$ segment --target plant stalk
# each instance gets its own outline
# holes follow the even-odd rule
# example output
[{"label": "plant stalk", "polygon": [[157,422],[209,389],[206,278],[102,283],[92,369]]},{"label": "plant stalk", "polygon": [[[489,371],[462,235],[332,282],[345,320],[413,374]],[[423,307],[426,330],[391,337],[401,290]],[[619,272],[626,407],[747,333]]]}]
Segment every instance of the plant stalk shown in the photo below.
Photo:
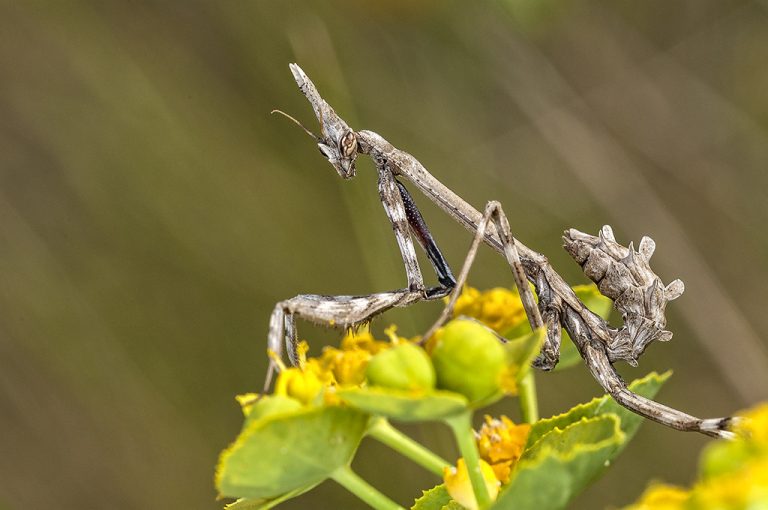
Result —
[{"label": "plant stalk", "polygon": [[419,443],[404,434],[391,425],[389,421],[382,417],[378,417],[373,420],[371,425],[368,430],[368,434],[375,439],[395,450],[436,475],[442,477],[444,468],[450,466],[448,462],[437,455]]},{"label": "plant stalk", "polygon": [[532,370],[529,370],[519,383],[519,403],[523,422],[531,424],[538,421],[539,417],[537,397],[536,391],[535,376]]},{"label": "plant stalk", "polygon": [[377,510],[405,510],[404,508],[388,498],[352,471],[348,464],[337,469],[331,474],[331,478],[373,508]]},{"label": "plant stalk", "polygon": [[472,427],[472,410],[467,410],[459,414],[444,420],[452,430],[458,445],[461,454],[466,464],[470,481],[477,504],[480,509],[485,509],[489,507],[492,502],[483,477],[480,465],[480,459]]}]

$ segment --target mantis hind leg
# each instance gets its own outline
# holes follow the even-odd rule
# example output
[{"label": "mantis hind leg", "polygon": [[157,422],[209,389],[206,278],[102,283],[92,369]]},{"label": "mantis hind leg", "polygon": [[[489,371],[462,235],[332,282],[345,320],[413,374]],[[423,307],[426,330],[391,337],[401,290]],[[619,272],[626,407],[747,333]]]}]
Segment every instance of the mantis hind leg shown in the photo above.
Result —
[{"label": "mantis hind leg", "polygon": [[[701,419],[642,396],[631,391],[614,369],[605,350],[588,342],[583,342],[583,350],[582,355],[589,370],[606,392],[610,394],[617,403],[639,415],[677,430],[698,432],[713,437],[725,439],[732,439],[736,437],[735,433],[729,430],[734,423],[738,422],[739,418],[730,417]],[[582,327],[576,314],[569,311],[566,315],[565,326],[571,336],[587,335],[586,329]]]},{"label": "mantis hind leg", "polygon": [[[437,320],[424,336],[421,342],[426,342],[434,333],[452,314],[457,300],[465,283],[479,247],[491,225],[494,226],[503,246],[505,257],[511,268],[526,314],[533,329],[546,325],[529,286],[524,268],[516,247],[515,240],[511,233],[508,221],[499,202],[495,201],[489,201],[486,206],[482,217],[476,228],[474,236],[463,265],[450,296],[448,303]],[[546,309],[544,315],[547,327],[547,334],[541,358],[546,360],[544,366],[551,368],[556,364],[559,356],[560,338],[561,330],[559,322],[559,313],[554,309]]]}]

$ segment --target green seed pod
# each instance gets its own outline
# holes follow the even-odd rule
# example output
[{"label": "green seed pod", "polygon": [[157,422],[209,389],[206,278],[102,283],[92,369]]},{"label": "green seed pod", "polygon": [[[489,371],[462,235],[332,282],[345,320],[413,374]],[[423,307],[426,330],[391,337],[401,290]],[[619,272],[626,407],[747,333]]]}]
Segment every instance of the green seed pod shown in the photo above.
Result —
[{"label": "green seed pod", "polygon": [[438,387],[465,395],[471,404],[484,402],[502,393],[502,379],[507,363],[506,352],[501,342],[489,329],[475,321],[458,319],[452,321],[436,332],[431,355],[436,374]]},{"label": "green seed pod", "polygon": [[429,357],[423,349],[411,343],[400,343],[400,344],[380,352],[370,359],[366,371],[366,377],[371,385],[404,390],[432,390],[435,385],[435,372]]}]

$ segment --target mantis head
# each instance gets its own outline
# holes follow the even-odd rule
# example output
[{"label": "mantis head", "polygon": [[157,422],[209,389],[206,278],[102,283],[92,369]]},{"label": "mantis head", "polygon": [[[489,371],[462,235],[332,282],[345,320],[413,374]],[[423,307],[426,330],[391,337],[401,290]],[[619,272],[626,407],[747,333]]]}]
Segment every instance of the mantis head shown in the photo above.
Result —
[{"label": "mantis head", "polygon": [[333,166],[343,179],[349,179],[355,176],[355,161],[358,149],[358,138],[356,133],[338,116],[330,105],[322,99],[312,82],[297,64],[290,64],[291,71],[301,91],[307,98],[311,104],[321,127],[321,135],[316,135],[304,127],[305,131],[316,139],[320,151]]},{"label": "mantis head", "polygon": [[348,179],[355,176],[355,161],[358,147],[357,136],[352,130],[348,130],[336,139],[330,136],[325,138],[318,137],[318,147],[320,151],[334,167],[339,175],[344,179]]}]

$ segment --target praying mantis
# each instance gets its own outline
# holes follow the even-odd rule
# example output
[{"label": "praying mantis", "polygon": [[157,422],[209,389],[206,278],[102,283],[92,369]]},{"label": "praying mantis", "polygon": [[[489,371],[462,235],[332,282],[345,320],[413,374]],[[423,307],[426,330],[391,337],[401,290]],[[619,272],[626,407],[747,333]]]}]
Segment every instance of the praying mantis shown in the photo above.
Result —
[{"label": "praying mantis", "polygon": [[[656,246],[651,238],[643,237],[636,251],[631,242],[628,247],[618,244],[610,226],[604,226],[596,237],[573,229],[566,230],[563,237],[565,249],[582,267],[586,276],[596,283],[601,293],[614,301],[614,306],[622,315],[623,325],[617,329],[588,309],[543,255],[527,247],[512,235],[509,222],[499,202],[489,201],[481,213],[430,174],[416,158],[392,145],[374,131],[352,129],[320,95],[313,83],[298,65],[290,64],[290,69],[297,84],[313,108],[321,129],[318,136],[284,113],[315,139],[320,151],[345,181],[355,176],[357,155],[370,157],[377,169],[379,197],[392,227],[405,267],[407,285],[401,289],[358,296],[301,294],[276,304],[269,323],[268,348],[280,359],[284,347],[291,365],[298,364],[296,317],[323,325],[358,326],[393,307],[404,307],[418,302],[449,297],[447,304],[437,321],[421,338],[426,342],[450,316],[481,242],[503,255],[510,267],[531,327],[546,327],[546,339],[534,366],[545,371],[553,369],[558,362],[562,330],[566,330],[579,351],[587,368],[603,389],[621,405],[642,416],[677,430],[698,432],[714,437],[731,438],[735,435],[729,429],[736,417],[701,419],[631,392],[612,365],[621,359],[633,365],[652,341],[669,341],[673,334],[666,329],[665,306],[683,293],[684,285],[679,279],[665,286],[648,264]],[[474,236],[458,278],[454,276],[403,181],[408,181]],[[416,255],[414,238],[424,251],[436,274],[439,286],[426,288]],[[271,359],[265,384],[265,393],[279,364]],[[539,301],[534,298],[528,282],[533,284]]]}]

